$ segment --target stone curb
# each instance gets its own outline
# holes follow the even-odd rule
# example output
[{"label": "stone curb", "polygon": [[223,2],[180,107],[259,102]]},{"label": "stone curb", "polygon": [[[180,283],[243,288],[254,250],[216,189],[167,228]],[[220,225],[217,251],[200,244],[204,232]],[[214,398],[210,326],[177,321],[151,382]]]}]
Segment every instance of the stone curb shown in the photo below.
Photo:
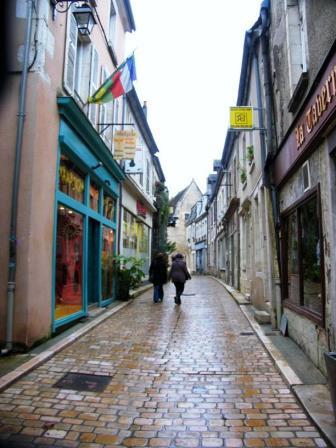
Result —
[{"label": "stone curb", "polygon": [[226,290],[234,299],[237,303],[250,324],[252,328],[262,343],[274,362],[278,369],[283,375],[287,383],[290,387],[303,384],[302,382],[293,370],[288,364],[282,355],[274,346],[271,341],[261,330],[259,325],[256,321],[252,320],[247,310],[248,305],[246,303],[242,304],[240,300],[237,300],[236,295],[233,288],[227,286],[224,282],[219,279],[215,277],[210,276],[215,280],[221,284]]},{"label": "stone curb", "polygon": [[24,363],[12,371],[0,377],[0,392],[7,388],[12,383],[35,368],[39,366],[54,356],[59,352],[68,346],[102,322],[128,305],[137,297],[151,288],[151,284],[145,285],[136,290],[130,291],[130,296],[131,300],[119,304],[115,306],[110,310],[107,310],[80,329],[56,343],[49,349],[44,351],[28,361]]},{"label": "stone curb", "polygon": [[[303,383],[278,350],[274,346],[271,341],[262,331],[259,324],[249,315],[248,308],[249,304],[241,304],[240,296],[242,295],[219,279],[213,276],[208,276],[220,283],[236,302],[247,319],[253,330],[271,357],[275,365],[284,378],[287,384],[312,420],[329,443],[331,447],[336,448],[335,440],[333,440],[333,434],[331,429],[332,423],[328,422],[327,425],[321,424],[322,420],[320,415],[311,410],[309,401],[305,400],[303,395],[300,391],[300,387],[305,387]],[[318,385],[318,386],[324,394],[328,395],[327,387],[323,385]],[[326,416],[322,414],[322,418],[326,419]],[[332,410],[330,407],[330,415],[332,415]],[[305,386],[307,387],[311,388],[316,386]]]}]

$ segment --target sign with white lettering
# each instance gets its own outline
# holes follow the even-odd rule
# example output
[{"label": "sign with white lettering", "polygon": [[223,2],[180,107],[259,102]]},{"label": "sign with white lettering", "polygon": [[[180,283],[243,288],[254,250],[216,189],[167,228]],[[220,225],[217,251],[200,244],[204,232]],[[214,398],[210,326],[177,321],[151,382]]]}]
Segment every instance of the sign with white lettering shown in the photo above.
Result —
[{"label": "sign with white lettering", "polygon": [[305,152],[310,150],[317,141],[323,136],[323,132],[332,122],[336,113],[336,54],[334,53],[325,69],[320,76],[315,88],[307,99],[303,109],[296,119],[290,132],[285,139],[273,163],[273,172],[275,184],[278,185],[294,170],[299,159],[303,160]]}]

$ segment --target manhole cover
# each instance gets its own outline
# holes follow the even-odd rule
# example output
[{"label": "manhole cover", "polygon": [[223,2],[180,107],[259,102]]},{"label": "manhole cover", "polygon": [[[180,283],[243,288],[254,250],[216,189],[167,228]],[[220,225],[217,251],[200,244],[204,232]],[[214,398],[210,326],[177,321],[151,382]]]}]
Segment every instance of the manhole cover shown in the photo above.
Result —
[{"label": "manhole cover", "polygon": [[240,335],[245,336],[254,335],[254,332],[246,331],[244,332],[240,332]]},{"label": "manhole cover", "polygon": [[107,376],[77,373],[67,373],[64,377],[59,380],[54,386],[55,387],[65,389],[69,389],[81,391],[85,391],[102,392],[107,386],[111,380],[111,377]]}]

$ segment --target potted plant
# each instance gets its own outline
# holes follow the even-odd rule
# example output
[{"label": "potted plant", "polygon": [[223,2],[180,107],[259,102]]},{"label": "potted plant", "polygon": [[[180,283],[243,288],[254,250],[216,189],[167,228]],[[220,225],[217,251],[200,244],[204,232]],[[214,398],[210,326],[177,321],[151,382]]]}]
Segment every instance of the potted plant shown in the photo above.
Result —
[{"label": "potted plant", "polygon": [[117,295],[118,299],[123,300],[128,300],[129,296],[130,290],[135,288],[141,284],[145,274],[142,269],[142,266],[145,260],[135,257],[129,257],[122,255],[118,255],[114,257],[114,268],[116,276],[117,282]]},{"label": "potted plant", "polygon": [[245,184],[244,183],[246,182],[247,178],[246,170],[243,168],[241,168],[240,173],[240,177],[241,183]]},{"label": "potted plant", "polygon": [[248,161],[249,165],[251,165],[254,159],[254,149],[253,145],[250,145],[246,147],[246,157]]},{"label": "potted plant", "polygon": [[334,412],[335,417],[336,419],[336,352],[325,352],[324,355],[326,365],[328,380],[329,387],[331,398],[331,400]]}]

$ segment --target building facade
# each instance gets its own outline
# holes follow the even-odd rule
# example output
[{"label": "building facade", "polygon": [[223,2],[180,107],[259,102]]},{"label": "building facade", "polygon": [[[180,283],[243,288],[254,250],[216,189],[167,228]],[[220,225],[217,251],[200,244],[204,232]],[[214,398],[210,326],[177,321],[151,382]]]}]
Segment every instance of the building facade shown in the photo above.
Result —
[{"label": "building facade", "polygon": [[189,259],[190,251],[187,243],[186,226],[186,220],[188,219],[192,206],[202,197],[202,193],[194,180],[192,180],[190,184],[171,199],[169,203],[170,209],[170,213],[168,223],[168,240],[176,245],[176,252],[182,253],[188,261]]},{"label": "building facade", "polygon": [[263,2],[258,19],[245,36],[239,85],[236,106],[238,114],[242,108],[251,108],[251,123],[232,125],[227,134],[217,175],[216,183],[208,204],[209,215],[208,236],[208,257],[209,271],[221,278],[230,286],[240,291],[253,306],[258,317],[262,311],[264,320],[271,319],[276,326],[277,295],[276,286],[279,282],[277,278],[276,257],[274,238],[274,222],[270,181],[265,170],[266,162],[272,149],[272,113],[269,109],[270,94],[265,91],[264,86],[269,85],[269,68],[265,56],[270,12],[268,2]]},{"label": "building facade", "polygon": [[334,266],[336,249],[335,238],[335,168],[336,84],[335,80],[336,46],[335,42],[336,6],[333,1],[325,1],[321,9],[319,2],[298,0],[272,3],[272,24],[270,30],[270,53],[274,75],[273,84],[277,145],[271,168],[273,180],[277,190],[279,206],[282,313],[288,321],[288,333],[304,350],[321,370],[325,370],[323,355],[325,351],[336,350],[336,300],[335,291],[336,279]]},{"label": "building facade", "polygon": [[[69,9],[60,4],[46,0],[11,1],[10,2],[10,29],[15,31],[10,41],[9,75],[6,92],[2,95],[0,108],[1,156],[0,168],[2,213],[0,220],[0,244],[3,249],[0,256],[0,340],[5,350],[29,347],[80,318],[88,315],[91,308],[107,306],[115,299],[115,283],[113,273],[113,256],[123,247],[121,241],[131,239],[127,233],[119,231],[123,223],[133,222],[131,214],[136,217],[137,253],[148,264],[150,240],[151,214],[154,210],[152,199],[125,170],[125,163],[114,158],[113,135],[125,118],[127,107],[131,108],[132,100],[122,96],[104,105],[88,104],[88,99],[125,58],[125,36],[136,29],[129,0],[89,1],[93,27],[87,30],[75,18],[81,7],[73,3]],[[139,129],[139,140],[144,139],[139,119],[135,118],[135,124]],[[142,152],[152,151],[146,143]],[[150,173],[151,183],[156,174]],[[121,185],[125,180],[125,194]],[[127,202],[127,193],[131,199]]]},{"label": "building facade", "polygon": [[164,183],[165,180],[158,157],[155,154],[159,152],[150,129],[147,122],[147,106],[141,106],[135,88],[132,91],[127,94],[127,104],[124,116],[124,122],[134,126],[134,129],[137,135],[137,142],[135,155],[134,159],[125,161],[125,168],[126,178],[123,183],[122,190],[122,204],[120,222],[122,223],[120,235],[120,245],[119,249],[120,253],[126,256],[134,256],[143,260],[143,270],[148,277],[150,261],[152,256],[151,249],[152,245],[153,223],[153,216],[156,212],[155,201],[155,190],[158,182]]},{"label": "building facade", "polygon": [[192,273],[203,274],[207,272],[207,217],[206,208],[208,199],[208,195],[203,195],[201,199],[191,208],[190,214],[186,222],[186,233],[188,245],[188,252],[189,256],[188,263],[189,268]]}]

